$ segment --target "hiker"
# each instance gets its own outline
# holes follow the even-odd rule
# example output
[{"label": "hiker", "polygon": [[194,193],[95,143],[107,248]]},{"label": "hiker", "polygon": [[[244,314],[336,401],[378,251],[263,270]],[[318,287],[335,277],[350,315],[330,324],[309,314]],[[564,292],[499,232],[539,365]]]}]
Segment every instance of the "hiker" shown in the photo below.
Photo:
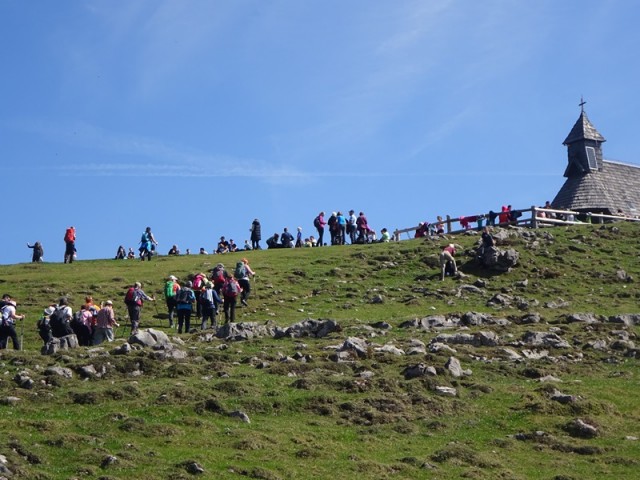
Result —
[{"label": "hiker", "polygon": [[230,239],[229,242],[229,251],[232,252],[236,252],[238,251],[238,247],[236,243],[235,243],[233,239]]},{"label": "hiker", "polygon": [[347,220],[345,216],[343,215],[341,211],[338,211],[336,218],[336,226],[337,230],[336,235],[337,244],[342,245],[346,244],[346,238]]},{"label": "hiker", "polygon": [[43,341],[46,346],[53,338],[51,330],[50,321],[50,316],[54,313],[55,309],[55,305],[46,307],[43,312],[43,316],[38,320],[37,325],[39,335]]},{"label": "hiker", "polygon": [[165,283],[164,290],[166,305],[168,310],[169,320],[169,328],[173,328],[173,320],[177,304],[175,297],[177,292],[180,288],[179,284],[176,277],[172,275],[170,275]]},{"label": "hiker", "polygon": [[299,248],[303,247],[302,232],[302,227],[297,227],[297,232],[295,244],[295,248]]},{"label": "hiker", "polygon": [[129,249],[127,255],[127,259],[135,259],[135,253],[132,247],[129,247]]},{"label": "hiker", "polygon": [[200,255],[208,255],[208,253],[204,247],[200,247],[199,252]]},{"label": "hiker", "polygon": [[40,242],[36,241],[33,245],[29,245],[27,242],[27,247],[33,249],[32,259],[32,263],[37,263],[42,262],[44,253],[43,248]]},{"label": "hiker", "polygon": [[243,246],[244,251],[251,251],[253,249],[251,245],[250,245],[248,240],[245,240],[244,243],[244,248]]},{"label": "hiker", "polygon": [[325,212],[321,211],[318,216],[314,220],[314,226],[318,232],[318,237],[317,241],[316,246],[320,247],[324,245],[323,241],[324,229],[326,223],[324,219]]},{"label": "hiker", "polygon": [[179,249],[178,249],[177,245],[174,244],[168,252],[167,256],[168,254],[169,256],[173,255],[179,255],[180,253]]},{"label": "hiker", "polygon": [[192,289],[193,285],[192,281],[187,281],[183,287],[176,293],[178,324],[178,333],[182,334],[184,325],[184,332],[189,334],[190,328],[190,322],[192,311],[192,304],[197,300]]},{"label": "hiker", "polygon": [[72,308],[68,305],[68,301],[66,297],[61,297],[59,300],[55,310],[50,317],[50,324],[52,336],[56,338],[61,338],[74,333],[70,325],[70,323],[73,317],[73,313]]},{"label": "hiker", "polygon": [[280,237],[280,240],[282,248],[293,248],[294,246],[294,239],[293,235],[289,232],[287,227],[285,227],[283,232]]},{"label": "hiker", "polygon": [[158,244],[151,230],[151,227],[146,227],[146,228],[141,237],[139,250],[141,262],[142,260],[143,262],[146,256],[149,262]]},{"label": "hiker", "polygon": [[241,297],[241,302],[243,306],[248,306],[247,301],[246,301],[249,296],[251,291],[250,278],[254,276],[255,272],[250,268],[248,259],[244,258],[239,262],[237,263],[234,275],[238,282],[242,290]]},{"label": "hiker", "polygon": [[332,213],[328,220],[327,219],[327,224],[329,229],[330,239],[331,245],[336,245],[337,243],[338,228],[337,225],[337,216],[336,212],[332,212]]},{"label": "hiker", "polygon": [[317,242],[314,236],[312,234],[309,238],[310,247],[315,247],[317,246]]},{"label": "hiker", "polygon": [[442,217],[443,216],[437,216],[437,221],[435,227],[435,233],[438,235],[443,235],[445,232],[444,225],[444,221]]},{"label": "hiker", "polygon": [[225,271],[225,267],[222,263],[218,263],[211,271],[211,279],[214,285],[215,290],[220,296],[222,287],[226,279]]},{"label": "hiker", "polygon": [[241,287],[233,275],[226,271],[226,279],[222,289],[225,318],[225,323],[235,322],[235,309],[237,301],[237,298],[241,291]]},{"label": "hiker", "polygon": [[425,221],[426,222],[420,222],[417,229],[416,230],[414,238],[420,238],[425,237],[429,235],[429,223]]},{"label": "hiker", "polygon": [[72,263],[74,259],[76,252],[75,244],[76,236],[76,232],[74,227],[70,226],[65,232],[64,238],[65,246],[64,263]]},{"label": "hiker", "polygon": [[193,276],[192,284],[195,297],[196,307],[196,315],[199,319],[201,316],[200,296],[205,287],[205,282],[207,281],[207,277],[205,273],[201,272]]},{"label": "hiker", "polygon": [[350,210],[348,220],[347,218],[346,232],[349,236],[350,240],[350,244],[356,243],[356,238],[357,228],[356,224],[357,220],[354,210]]},{"label": "hiker", "polygon": [[273,233],[275,234],[266,241],[268,249],[270,249],[281,248],[281,244],[279,242],[279,234],[275,233]]},{"label": "hiker", "polygon": [[451,275],[457,275],[457,266],[454,257],[456,251],[454,244],[447,244],[442,251],[439,256],[441,271],[441,280],[444,281],[446,271],[449,267]]},{"label": "hiker", "polygon": [[113,327],[120,327],[116,320],[115,313],[113,309],[113,303],[111,300],[107,300],[102,308],[98,312],[96,318],[96,324],[93,339],[93,345],[99,345],[105,341],[112,342],[114,339]]},{"label": "hiker", "polygon": [[257,217],[252,223],[250,230],[251,234],[250,236],[251,242],[251,246],[253,250],[260,250],[261,248],[259,244],[261,237],[261,225]]},{"label": "hiker", "polygon": [[16,314],[16,309],[17,305],[16,302],[9,298],[5,303],[0,310],[0,349],[6,349],[8,346],[8,339],[11,338],[14,350],[20,350],[20,342],[15,327],[16,320],[24,320],[25,316]]},{"label": "hiker", "polygon": [[114,259],[118,260],[125,259],[126,259],[126,253],[125,249],[121,244],[118,248],[116,255]]},{"label": "hiker", "polygon": [[490,227],[485,226],[481,235],[481,242],[476,252],[477,258],[482,265],[485,265],[485,256],[495,245],[495,241],[493,237],[490,232]]},{"label": "hiker", "polygon": [[87,305],[85,303],[76,314],[71,322],[71,327],[77,338],[80,346],[91,346],[93,315],[93,314]]},{"label": "hiker", "polygon": [[218,307],[222,302],[211,281],[206,281],[205,288],[200,297],[200,301],[202,314],[201,321],[201,330],[205,329],[207,324],[207,320],[211,320],[211,328],[217,327],[217,321],[216,319],[218,311]]},{"label": "hiker", "polygon": [[377,241],[380,243],[386,243],[390,242],[391,238],[390,234],[387,229],[388,228],[382,228],[381,233],[381,238]]},{"label": "hiker", "polygon": [[155,301],[155,297],[149,297],[142,289],[141,282],[135,282],[135,284],[128,290],[124,300],[128,310],[129,318],[131,322],[131,334],[134,335],[138,332],[140,321],[140,312],[145,301]]},{"label": "hiker", "polygon": [[222,254],[229,253],[229,242],[226,241],[224,236],[221,236],[219,241],[217,245],[216,252],[218,254]]},{"label": "hiker", "polygon": [[359,212],[359,216],[356,220],[356,226],[358,234],[356,242],[359,243],[367,243],[368,239],[368,232],[369,230],[367,218],[363,212]]}]

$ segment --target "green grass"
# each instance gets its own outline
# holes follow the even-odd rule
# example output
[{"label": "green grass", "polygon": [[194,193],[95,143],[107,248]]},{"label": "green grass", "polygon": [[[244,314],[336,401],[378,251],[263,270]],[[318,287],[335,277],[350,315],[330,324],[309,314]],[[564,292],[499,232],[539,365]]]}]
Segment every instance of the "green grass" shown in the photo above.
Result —
[{"label": "green grass", "polygon": [[[112,479],[191,479],[184,465],[196,460],[205,470],[204,478],[329,478],[616,479],[635,478],[640,456],[640,442],[625,438],[639,435],[640,417],[637,411],[638,351],[583,349],[588,340],[617,338],[616,330],[625,330],[635,341],[639,328],[610,323],[591,325],[565,322],[565,315],[577,312],[608,316],[637,312],[640,247],[635,223],[531,231],[537,238],[509,238],[501,248],[516,248],[521,263],[509,273],[493,274],[477,268],[471,254],[478,236],[466,235],[453,239],[461,246],[457,261],[465,279],[438,281],[437,257],[440,248],[450,240],[414,240],[391,244],[251,252],[217,256],[161,257],[150,261],[80,261],[73,264],[23,264],[0,267],[0,289],[18,299],[20,313],[26,313],[23,352],[0,351],[0,454],[5,455],[14,478],[43,479],[95,478]],[[284,327],[308,318],[337,320],[344,330],[323,339],[256,339],[245,342],[203,341],[198,334],[182,335],[180,348],[190,352],[186,361],[157,361],[144,349],[122,357],[106,354],[114,345],[95,351],[82,348],[48,357],[41,354],[35,323],[43,308],[65,294],[75,310],[90,293],[98,302],[112,298],[121,321],[126,323],[123,299],[127,286],[141,280],[145,291],[160,298],[164,280],[170,273],[184,279],[190,273],[208,270],[221,259],[229,268],[246,255],[257,274],[249,308],[238,309],[238,321],[271,322]],[[508,327],[485,325],[460,331],[495,330],[504,344],[496,348],[455,345],[455,355],[473,375],[457,380],[441,370],[451,353],[398,356],[370,351],[367,358],[348,363],[330,362],[331,346],[340,345],[349,335],[406,349],[411,338],[427,343],[439,333],[397,328],[402,321],[433,315],[461,315],[472,310],[512,321]],[[525,331],[555,331],[574,346],[570,349],[548,349],[552,358],[514,362],[499,359],[502,346],[522,350],[516,343]],[[168,330],[163,301],[144,305],[142,326]],[[572,438],[564,428],[574,418],[588,419],[601,429],[595,439]],[[405,380],[401,370],[419,362],[439,368],[439,376]],[[486,302],[497,293],[525,299],[530,306],[489,307]],[[44,369],[51,364],[73,369],[73,379],[44,376]],[[548,398],[553,388],[580,398],[575,404],[563,405]],[[90,364],[105,372],[101,378],[81,380],[77,370]],[[32,390],[20,389],[12,378],[25,370],[36,383]],[[434,385],[453,386],[459,391],[456,398],[437,396]],[[487,282],[481,293],[467,293],[459,288],[480,279]],[[310,363],[279,361],[299,351],[312,357]],[[528,313],[540,313],[540,324],[518,325],[518,320]],[[248,425],[227,415],[236,409],[246,412],[252,421]],[[555,375],[562,383],[543,384],[536,377]],[[371,323],[388,321],[391,331],[371,329]],[[516,433],[546,432],[544,436],[516,439]],[[623,283],[615,275],[623,269],[632,279]],[[112,465],[100,466],[108,454],[119,459]],[[545,306],[561,299],[568,303],[556,309]],[[11,395],[21,399],[15,405],[2,401]],[[268,368],[256,369],[256,360],[269,362]],[[364,369],[375,374],[367,379],[358,376]],[[371,302],[375,295],[382,295],[383,303]]]}]

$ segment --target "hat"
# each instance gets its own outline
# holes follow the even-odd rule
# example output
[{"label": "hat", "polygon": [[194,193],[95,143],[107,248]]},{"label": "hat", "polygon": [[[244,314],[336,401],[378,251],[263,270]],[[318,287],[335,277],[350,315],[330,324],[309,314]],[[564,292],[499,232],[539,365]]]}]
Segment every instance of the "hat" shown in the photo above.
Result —
[{"label": "hat", "polygon": [[168,278],[168,279],[173,281],[177,280],[177,277],[173,276],[175,275],[170,275]]},{"label": "hat", "polygon": [[107,300],[105,303],[105,305],[113,305],[113,302],[111,300]]},{"label": "hat", "polygon": [[138,288],[142,287],[141,286],[141,283],[139,282],[135,282],[134,286]]},{"label": "hat", "polygon": [[55,309],[54,307],[50,306],[46,308],[43,313],[44,313],[45,316],[49,316],[54,313]]}]

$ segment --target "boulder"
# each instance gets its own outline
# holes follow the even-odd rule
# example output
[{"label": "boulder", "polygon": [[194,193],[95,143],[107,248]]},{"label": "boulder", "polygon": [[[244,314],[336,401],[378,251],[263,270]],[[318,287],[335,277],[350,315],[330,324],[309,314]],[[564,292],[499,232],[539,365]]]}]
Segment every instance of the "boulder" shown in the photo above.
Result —
[{"label": "boulder", "polygon": [[66,350],[76,348],[78,348],[79,344],[77,338],[75,334],[71,334],[66,336],[58,338],[54,338],[41,348],[41,353],[44,355],[52,355],[56,353],[61,350]]},{"label": "boulder", "polygon": [[283,330],[279,329],[275,330],[274,337],[277,338],[287,337],[294,338],[310,337],[317,338],[322,338],[327,336],[331,333],[341,331],[341,327],[335,320],[329,319],[322,320],[306,319]]},{"label": "boulder", "polygon": [[128,342],[130,344],[137,344],[141,345],[145,347],[152,347],[158,345],[165,345],[170,344],[169,338],[164,332],[150,328],[148,329],[140,330],[134,334],[129,337]]},{"label": "boulder", "polygon": [[45,369],[44,374],[48,376],[60,376],[64,378],[68,378],[69,379],[73,377],[73,371],[68,368],[56,366],[50,366]]},{"label": "boulder", "polygon": [[534,332],[528,331],[523,335],[522,340],[525,344],[535,346],[558,348],[571,348],[569,343],[558,335],[554,333],[544,332]]},{"label": "boulder", "polygon": [[267,324],[260,324],[256,322],[243,322],[239,323],[228,323],[219,327],[216,336],[230,341],[234,340],[239,341],[262,337],[273,337],[275,332],[274,328]]},{"label": "boulder", "polygon": [[348,337],[344,342],[337,350],[339,352],[350,352],[354,353],[359,358],[367,358],[369,348],[366,341],[362,339],[355,337]]}]

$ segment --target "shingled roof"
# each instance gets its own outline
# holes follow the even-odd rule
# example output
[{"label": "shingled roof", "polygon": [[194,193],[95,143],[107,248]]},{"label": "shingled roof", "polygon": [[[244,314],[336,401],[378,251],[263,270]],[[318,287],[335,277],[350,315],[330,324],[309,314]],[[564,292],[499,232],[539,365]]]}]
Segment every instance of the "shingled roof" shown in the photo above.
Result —
[{"label": "shingled roof", "polygon": [[602,143],[606,141],[591,123],[583,109],[584,102],[582,102],[580,115],[563,144],[567,146],[568,164],[564,174],[567,179],[551,204],[556,208],[587,212],[616,214],[619,210],[628,216],[640,215],[640,166],[605,160],[602,153]]},{"label": "shingled roof", "polygon": [[576,141],[581,141],[586,139],[604,143],[605,139],[591,123],[583,109],[580,116],[574,125],[572,129],[562,144],[567,145]]},{"label": "shingled roof", "polygon": [[628,216],[635,216],[640,214],[640,166],[604,160],[602,170],[592,172],[577,176],[572,176],[567,179],[551,204],[556,208],[578,211],[605,212],[613,214],[620,210]]}]

